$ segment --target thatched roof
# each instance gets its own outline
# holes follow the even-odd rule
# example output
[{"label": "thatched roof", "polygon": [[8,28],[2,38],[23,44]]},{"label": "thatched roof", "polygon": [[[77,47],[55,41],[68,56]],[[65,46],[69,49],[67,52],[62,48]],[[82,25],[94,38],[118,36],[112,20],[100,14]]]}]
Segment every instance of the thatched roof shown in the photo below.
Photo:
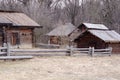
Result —
[{"label": "thatched roof", "polygon": [[83,25],[89,29],[101,29],[108,30],[108,29],[105,25],[101,24],[97,24],[87,23],[82,23],[82,25],[81,23],[79,27]]},{"label": "thatched roof", "polygon": [[70,23],[65,23],[67,24],[57,26],[57,27],[47,34],[49,36],[67,36],[71,33],[73,33],[71,32],[77,28],[72,24]]},{"label": "thatched roof", "polygon": [[33,27],[31,26],[36,27],[40,27],[40,25],[38,24],[26,15],[24,13],[14,12],[4,11],[0,11],[0,23],[12,23],[14,27],[15,26],[29,26]]}]

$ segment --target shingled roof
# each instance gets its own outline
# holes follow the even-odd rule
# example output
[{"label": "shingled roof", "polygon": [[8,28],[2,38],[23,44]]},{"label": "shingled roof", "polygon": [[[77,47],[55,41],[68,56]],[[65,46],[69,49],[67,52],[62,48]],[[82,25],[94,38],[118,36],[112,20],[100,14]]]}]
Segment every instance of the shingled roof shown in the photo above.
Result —
[{"label": "shingled roof", "polygon": [[45,35],[52,36],[68,36],[71,32],[72,34],[73,29],[74,31],[76,27],[72,24],[70,23],[65,23],[67,24],[57,26],[57,27],[47,34]]},{"label": "shingled roof", "polygon": [[26,15],[23,13],[15,12],[11,12],[5,11],[7,12],[3,11],[5,12],[1,11],[0,12],[0,23],[12,23],[14,27],[15,26],[30,26],[37,27],[41,27],[41,26],[30,18]]}]

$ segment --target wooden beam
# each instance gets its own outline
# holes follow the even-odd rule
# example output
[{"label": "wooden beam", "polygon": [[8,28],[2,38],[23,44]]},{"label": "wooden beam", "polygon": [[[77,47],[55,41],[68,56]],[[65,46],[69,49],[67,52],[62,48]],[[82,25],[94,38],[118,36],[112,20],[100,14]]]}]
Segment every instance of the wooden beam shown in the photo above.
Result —
[{"label": "wooden beam", "polygon": [[66,52],[70,50],[67,49],[32,49],[34,50],[30,49],[11,49],[11,52]]},{"label": "wooden beam", "polygon": [[7,56],[10,56],[10,43],[7,43]]},{"label": "wooden beam", "polygon": [[0,56],[0,60],[10,60],[23,59],[32,59],[34,57],[32,56]]}]

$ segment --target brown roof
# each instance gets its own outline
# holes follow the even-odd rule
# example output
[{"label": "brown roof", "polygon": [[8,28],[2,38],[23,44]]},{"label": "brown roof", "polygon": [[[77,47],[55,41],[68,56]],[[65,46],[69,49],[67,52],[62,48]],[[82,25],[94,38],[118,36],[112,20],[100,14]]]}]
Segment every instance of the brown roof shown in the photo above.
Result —
[{"label": "brown roof", "polygon": [[29,26],[40,27],[40,25],[34,21],[26,15],[24,13],[12,12],[0,12],[0,23],[4,23],[2,22],[7,23],[12,23],[14,27],[15,26]]}]

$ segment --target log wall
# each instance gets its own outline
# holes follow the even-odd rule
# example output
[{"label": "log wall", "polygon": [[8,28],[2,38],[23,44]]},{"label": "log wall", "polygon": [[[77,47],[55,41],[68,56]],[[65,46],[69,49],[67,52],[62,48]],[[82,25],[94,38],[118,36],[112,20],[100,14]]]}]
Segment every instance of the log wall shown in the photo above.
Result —
[{"label": "log wall", "polygon": [[[27,29],[23,30],[22,29],[18,30],[7,30],[7,33],[8,39],[10,43],[13,48],[32,48],[32,39],[33,41],[32,36],[33,38],[32,34],[32,30],[31,29]],[[16,36],[12,35],[16,33],[17,35]],[[16,44],[16,39],[18,42]],[[16,37],[17,37],[18,38],[16,38]]]},{"label": "log wall", "polygon": [[86,33],[82,36],[78,38],[76,42],[77,42],[77,46],[78,48],[82,48],[95,47],[97,49],[103,49],[107,47],[106,43],[100,39],[93,35],[88,32]]}]

